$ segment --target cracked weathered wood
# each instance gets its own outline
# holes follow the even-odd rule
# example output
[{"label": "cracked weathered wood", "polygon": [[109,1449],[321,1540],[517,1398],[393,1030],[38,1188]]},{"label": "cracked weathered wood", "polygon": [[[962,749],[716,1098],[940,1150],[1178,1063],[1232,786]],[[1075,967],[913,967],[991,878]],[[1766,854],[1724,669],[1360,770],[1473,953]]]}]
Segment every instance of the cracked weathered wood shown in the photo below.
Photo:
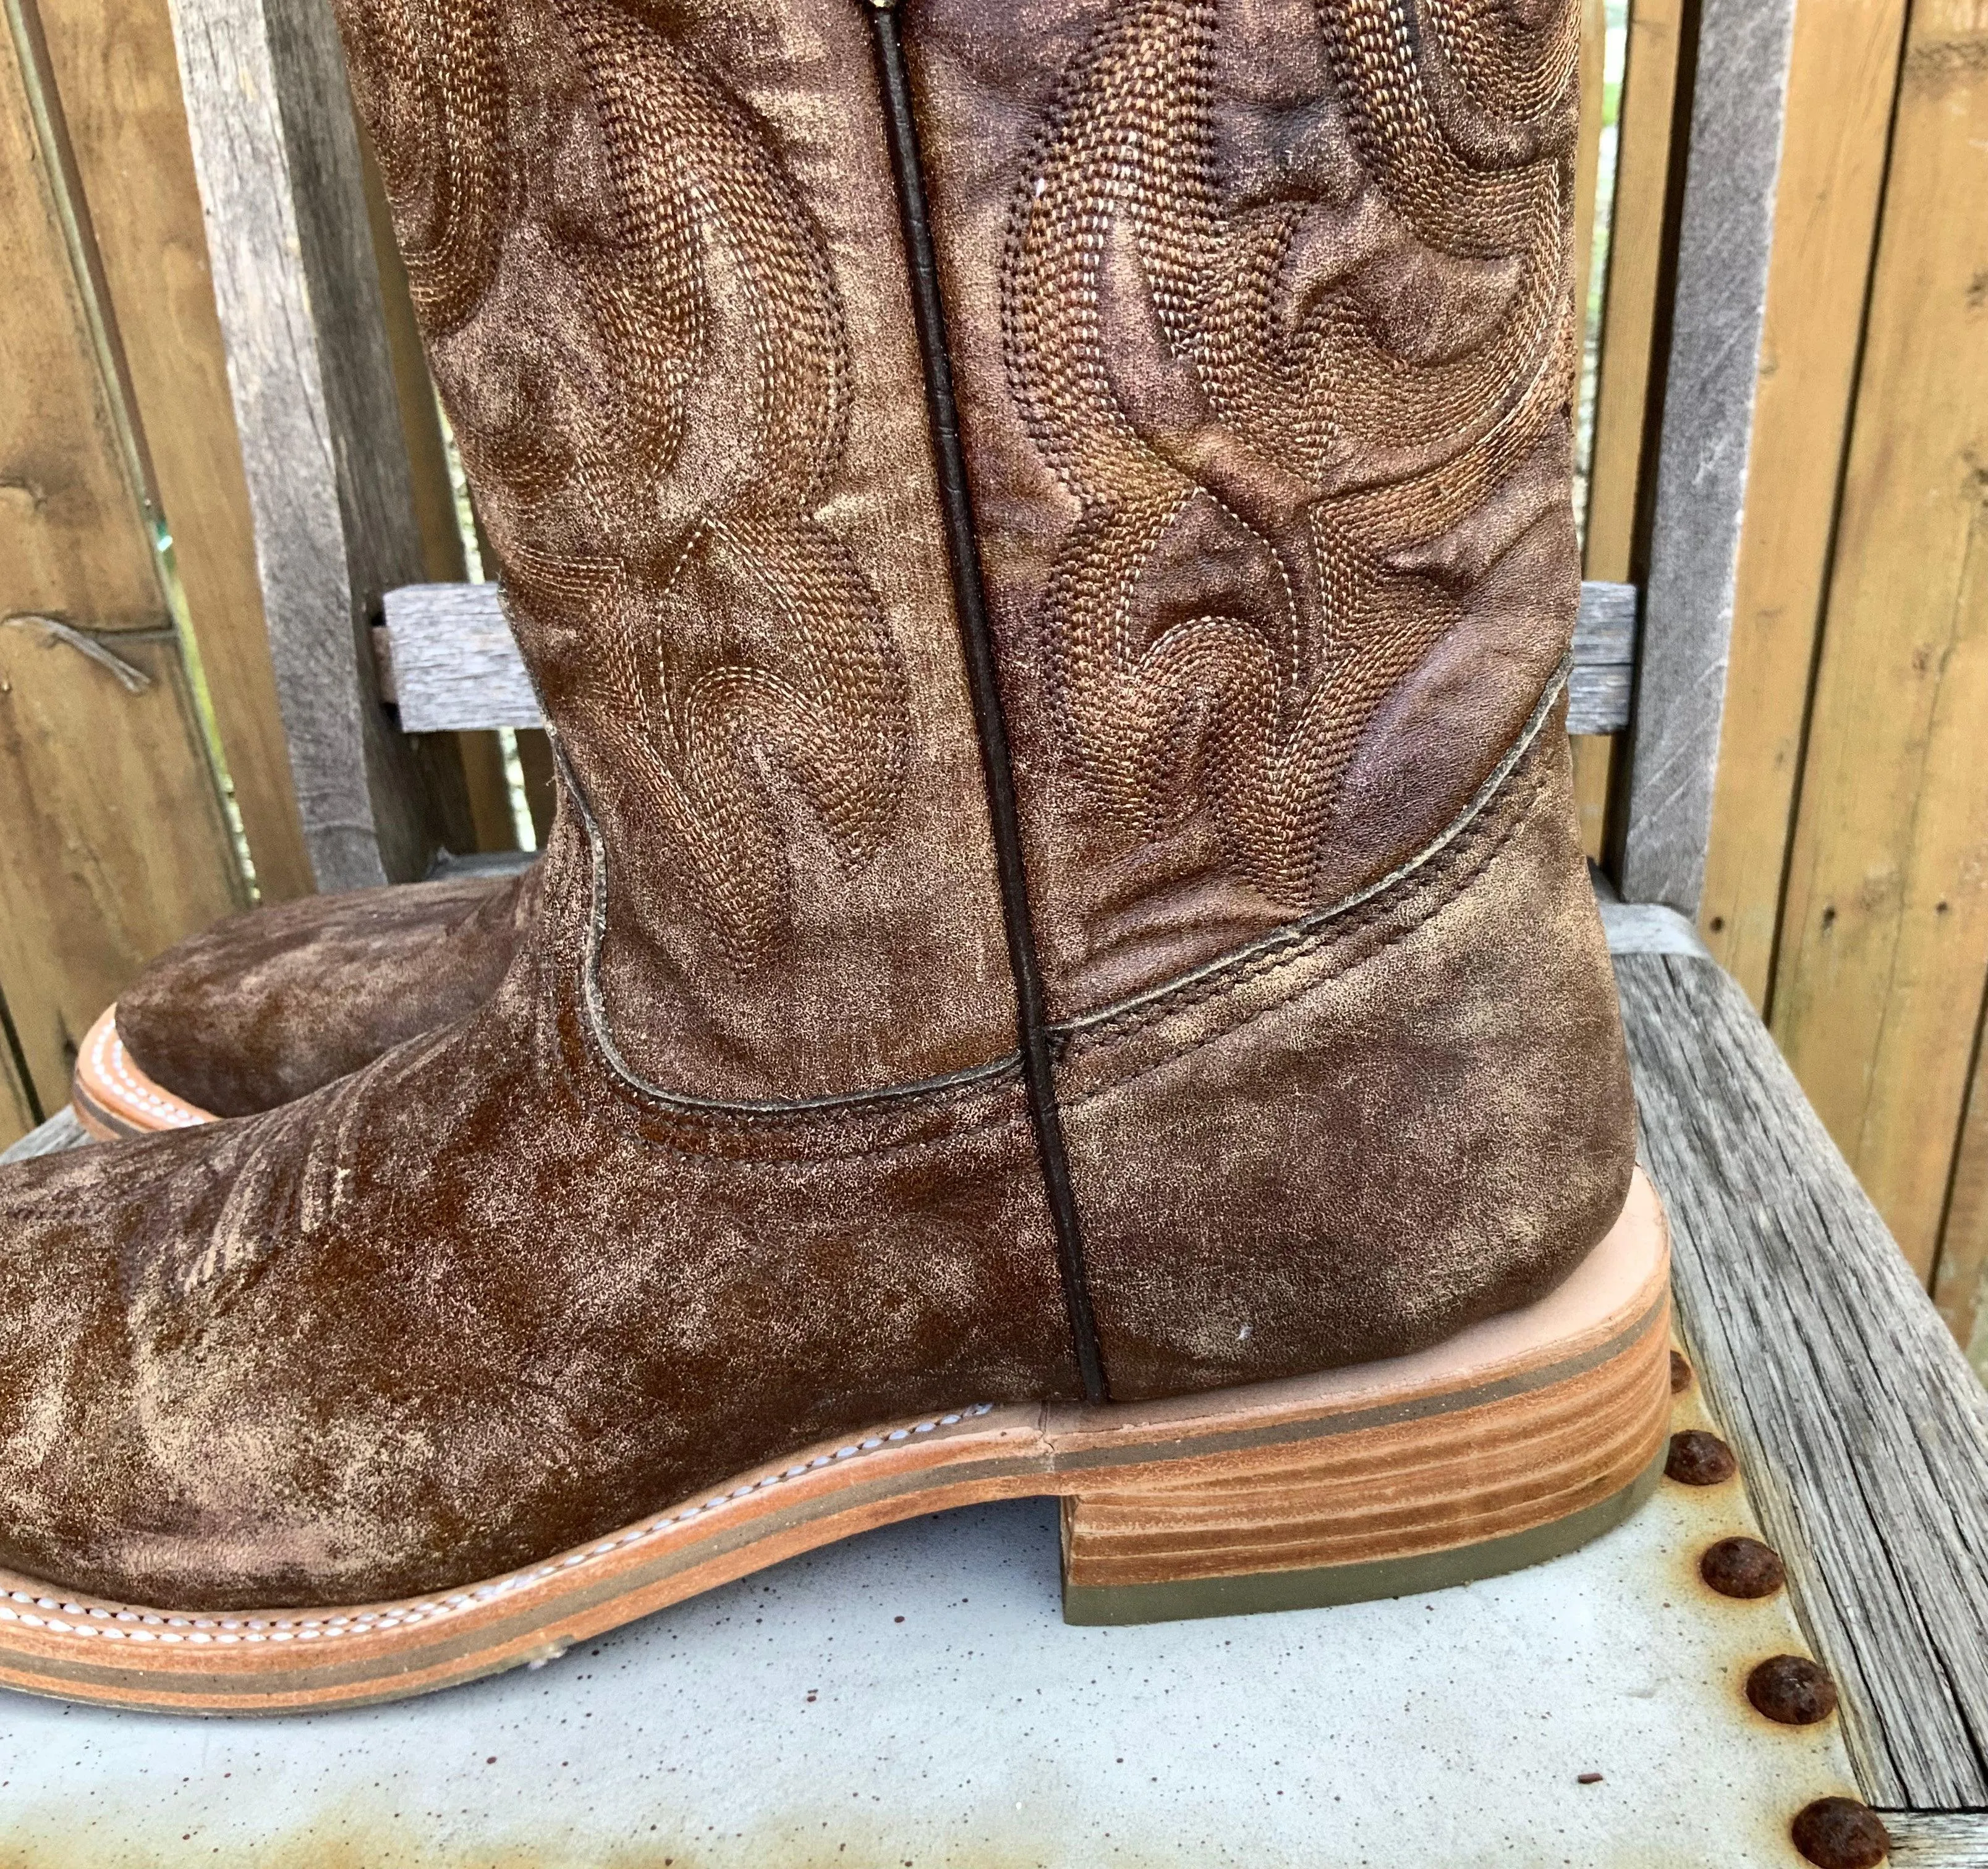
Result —
[{"label": "cracked weathered wood", "polygon": [[1885,1810],[1880,1813],[1891,1835],[1894,1849],[1888,1861],[1891,1869],[1983,1869],[1988,1863],[1988,1812],[1936,1813]]},{"label": "cracked weathered wood", "polygon": [[59,1152],[88,1144],[95,1139],[83,1127],[72,1107],[66,1107],[0,1153],[0,1165],[29,1160],[41,1155]]},{"label": "cracked weathered wood", "polygon": [[543,725],[539,701],[509,627],[496,583],[415,585],[388,591],[385,600],[384,633],[387,644],[387,680],[404,728],[411,732]]},{"label": "cracked weathered wood", "polygon": [[1722,720],[1758,359],[1763,323],[1794,0],[1704,0],[1698,34],[1688,158],[1679,214],[1672,331],[1665,370],[1628,771],[1629,795],[1615,873],[1626,900],[1662,902],[1695,919],[1702,895]]},{"label": "cracked weathered wood", "polygon": [[247,482],[270,648],[306,847],[320,888],[343,888],[422,875],[438,840],[428,777],[379,702],[365,630],[386,589],[424,575],[424,562],[364,198],[359,144],[331,8],[320,0],[173,0],[173,24]]},{"label": "cracked weathered wood", "polygon": [[1787,1562],[1798,1615],[1842,1688],[1844,1729],[1868,1801],[1883,1807],[1932,1811],[1988,1803],[1988,1398],[1736,983],[1709,960],[1631,952],[1616,959],[1650,1170],[1672,1215],[1679,1309],[1713,1408],[1729,1425],[1756,1512]]},{"label": "cracked weathered wood", "polygon": [[[495,584],[413,584],[385,593],[382,686],[398,706],[401,725],[410,733],[542,725],[537,699],[505,621]],[[1637,593],[1631,585],[1591,583],[1583,585],[1569,687],[1570,732],[1602,733],[1618,731],[1627,723],[1637,629]]]}]

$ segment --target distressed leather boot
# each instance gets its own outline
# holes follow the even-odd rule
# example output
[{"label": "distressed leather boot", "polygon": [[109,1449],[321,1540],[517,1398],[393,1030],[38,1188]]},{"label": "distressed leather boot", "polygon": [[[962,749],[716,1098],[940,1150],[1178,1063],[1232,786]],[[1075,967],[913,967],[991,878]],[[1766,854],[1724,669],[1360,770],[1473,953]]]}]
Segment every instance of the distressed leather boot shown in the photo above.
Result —
[{"label": "distressed leather boot", "polygon": [[84,1127],[100,1138],[137,1135],[269,1110],[358,1070],[398,1043],[451,1023],[478,1008],[496,989],[536,907],[535,867],[505,874],[471,874],[418,884],[316,896],[228,918],[161,955],[98,1019],[81,1045],[73,1077],[73,1105]]},{"label": "distressed leather boot", "polygon": [[1016,1494],[1063,1496],[1067,1613],[1088,1620],[1226,1612],[1427,1587],[1562,1550],[1619,1517],[1648,1481],[1668,1404],[1663,1225],[1633,1165],[1632,1104],[1608,965],[1574,830],[1561,694],[1577,586],[1569,495],[1570,232],[1578,14],[1565,0],[1489,8],[1457,0],[917,0],[903,14],[847,0],[341,0],[342,22],[431,356],[563,763],[570,809],[543,858],[538,913],[495,994],[468,1018],[263,1115],[32,1162],[0,1178],[0,1679],[36,1691],[158,1708],[265,1710],[392,1697],[516,1664],[807,1547],[934,1507]]}]

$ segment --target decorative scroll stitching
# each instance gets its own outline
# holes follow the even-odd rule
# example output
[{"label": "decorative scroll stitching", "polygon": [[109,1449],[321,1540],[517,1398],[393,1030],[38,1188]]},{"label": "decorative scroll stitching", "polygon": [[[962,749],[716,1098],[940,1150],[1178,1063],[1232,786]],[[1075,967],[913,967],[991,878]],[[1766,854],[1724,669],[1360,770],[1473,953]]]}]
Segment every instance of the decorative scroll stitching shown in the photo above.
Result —
[{"label": "decorative scroll stitching", "polygon": [[604,0],[533,9],[468,0],[346,0],[347,39],[444,397],[549,706],[601,792],[667,843],[732,959],[747,966],[786,928],[798,805],[814,817],[845,870],[867,864],[889,830],[905,782],[911,728],[906,676],[879,603],[848,549],[815,517],[843,465],[850,393],[848,333],[823,243],[764,132],[693,56],[633,11]]},{"label": "decorative scroll stitching", "polygon": [[1454,623],[1466,594],[1546,507],[1510,491],[1516,468],[1564,433],[1572,333],[1566,287],[1579,20],[1563,0],[1123,0],[1075,61],[1013,209],[1002,306],[1009,384],[1038,451],[1080,503],[1080,516],[1056,557],[1040,618],[1052,705],[1073,766],[1108,817],[1150,839],[1205,809],[1233,870],[1274,901],[1308,908],[1328,890],[1331,811],[1351,758],[1381,706]]}]

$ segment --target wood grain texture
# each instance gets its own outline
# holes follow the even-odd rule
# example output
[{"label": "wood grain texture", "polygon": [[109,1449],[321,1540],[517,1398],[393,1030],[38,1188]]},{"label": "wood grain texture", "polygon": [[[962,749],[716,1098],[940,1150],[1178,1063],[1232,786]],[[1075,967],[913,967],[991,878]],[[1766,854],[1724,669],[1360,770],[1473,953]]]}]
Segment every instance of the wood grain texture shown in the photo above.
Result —
[{"label": "wood grain texture", "polygon": [[1964,1107],[1957,1140],[1935,1274],[1930,1287],[1936,1306],[1983,1381],[1988,1381],[1988,1062],[1977,1031]]},{"label": "wood grain texture", "polygon": [[1767,1539],[1783,1554],[1804,1630],[1841,1685],[1845,1732],[1867,1799],[1886,1807],[1935,1809],[1988,1805],[1988,1394],[1983,1391],[1738,985],[1709,960],[1626,953],[1615,960],[1651,1173],[1668,1207],[1679,1315],[1716,1413],[1726,1422]]},{"label": "wood grain texture", "polygon": [[421,577],[424,567],[354,123],[334,23],[320,0],[174,0],[174,28],[255,532],[260,584],[299,815],[319,887],[338,889],[422,875],[461,796],[438,796],[438,779],[385,718],[375,693],[365,631],[386,588]]},{"label": "wood grain texture", "polygon": [[[1941,1224],[1988,963],[1988,796],[1980,752],[1988,692],[1988,13],[1976,0],[1924,0],[1912,10],[1792,859],[1770,1022],[1818,1111],[1921,1276],[1937,1279]],[[1967,1306],[1988,1235],[1980,1210],[1956,1217],[1948,1293]]]},{"label": "wood grain texture", "polygon": [[1608,801],[1618,745],[1614,735],[1581,732],[1570,740],[1573,791],[1583,852],[1591,861],[1599,861],[1606,852]]},{"label": "wood grain texture", "polygon": [[[428,365],[405,266],[397,247],[384,185],[363,124],[357,118],[368,223],[379,269],[384,323],[427,582],[463,581],[468,569],[437,394]],[[462,852],[514,849],[516,840],[501,750],[493,732],[454,735],[449,742],[415,742],[416,756],[434,768],[430,777],[451,816],[445,828],[448,848]]]},{"label": "wood grain texture", "polygon": [[1,42],[0,168],[8,183],[0,198],[0,258],[10,285],[8,316],[0,321],[0,616],[52,614],[85,630],[156,629],[165,618],[164,605],[150,544],[139,519],[137,488],[122,447],[59,218],[58,177],[52,174],[36,139],[18,52],[11,39]]},{"label": "wood grain texture", "polygon": [[[1582,0],[1580,135],[1576,157],[1574,245],[1575,302],[1578,318],[1585,322],[1590,306],[1604,103],[1607,23],[1607,0]],[[1574,745],[1574,788],[1584,847],[1591,858],[1601,855],[1610,748],[1607,740],[1582,735]]]},{"label": "wood grain texture", "polygon": [[[1763,1009],[1767,1006],[1794,820],[1794,804],[1851,405],[1903,34],[1905,0],[1807,0],[1797,8],[1726,691],[1701,921],[1712,950]],[[1919,237],[1942,237],[1929,224]]]},{"label": "wood grain texture", "polygon": [[1603,900],[1598,904],[1608,949],[1611,955],[1631,953],[1675,955],[1699,958],[1710,958],[1692,923],[1662,904],[1630,904]]},{"label": "wood grain texture", "polygon": [[1635,576],[1632,549],[1658,302],[1682,24],[1682,0],[1631,0],[1619,117],[1618,154],[1605,283],[1584,549],[1585,573],[1590,578],[1626,582]]},{"label": "wood grain texture", "polygon": [[169,632],[110,637],[119,660],[150,678],[136,694],[69,644],[29,626],[0,627],[0,799],[5,801],[5,840],[0,841],[0,980],[42,1110],[66,1103],[75,1049],[94,1019],[152,956],[231,911],[235,904],[228,836]]},{"label": "wood grain texture", "polygon": [[17,1061],[9,1016],[3,999],[0,999],[0,1164],[11,1158],[28,1137],[37,1129],[42,1120],[41,1108],[32,1085]]},{"label": "wood grain texture", "polygon": [[38,0],[51,68],[82,184],[160,502],[201,657],[230,778],[264,899],[279,901],[308,892],[313,884],[296,806],[255,572],[254,539],[165,0],[129,0],[113,9],[95,0]]},{"label": "wood grain texture", "polygon": [[1894,1844],[1889,1869],[1988,1869],[1988,1812],[1931,1813],[1887,1810],[1879,1813]]},{"label": "wood grain texture", "polygon": [[87,1145],[93,1140],[73,1111],[66,1107],[0,1151],[0,1165]]},{"label": "wood grain texture", "polygon": [[498,585],[422,584],[390,590],[385,597],[384,628],[388,646],[393,697],[404,728],[412,732],[543,725],[543,714],[502,610]]},{"label": "wood grain texture", "polygon": [[1580,117],[1575,160],[1574,228],[1574,286],[1577,316],[1584,319],[1589,302],[1605,101],[1607,0],[1581,0],[1581,41],[1580,53]]},{"label": "wood grain texture", "polygon": [[1678,216],[1672,317],[1654,473],[1636,708],[1630,728],[1615,873],[1626,900],[1663,902],[1694,918],[1699,910],[1722,725],[1740,528],[1771,242],[1794,0],[1705,0],[1699,11],[1688,149]]},{"label": "wood grain texture", "polygon": [[[1617,154],[1604,290],[1584,549],[1584,565],[1590,578],[1626,582],[1636,574],[1631,553],[1658,305],[1682,0],[1630,0],[1625,68],[1618,109]],[[1573,747],[1574,789],[1584,847],[1591,858],[1602,856],[1619,748],[1608,739],[1581,735]]]},{"label": "wood grain texture", "polygon": [[[538,700],[503,613],[497,584],[425,583],[390,589],[385,595],[383,624],[374,637],[383,694],[396,705],[404,728],[418,734],[504,727],[534,728],[543,724]],[[1573,644],[1574,667],[1569,683],[1570,732],[1611,733],[1627,724],[1637,635],[1637,593],[1626,584],[1584,584]]]},{"label": "wood grain texture", "polygon": [[137,468],[120,435],[61,213],[66,178],[50,166],[33,127],[23,70],[11,37],[0,58],[0,261],[11,286],[10,316],[0,322],[0,985],[35,1098],[44,1111],[66,1103],[72,1048],[96,1014],[153,955],[233,907],[237,880],[217,792],[187,692],[141,509]]}]

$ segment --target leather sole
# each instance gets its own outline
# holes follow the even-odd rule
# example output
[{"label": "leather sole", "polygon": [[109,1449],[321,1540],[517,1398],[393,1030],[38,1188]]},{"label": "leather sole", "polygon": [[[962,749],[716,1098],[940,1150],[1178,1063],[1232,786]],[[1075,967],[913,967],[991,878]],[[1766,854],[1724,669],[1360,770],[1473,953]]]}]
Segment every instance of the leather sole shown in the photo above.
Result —
[{"label": "leather sole", "polygon": [[114,1003],[93,1025],[80,1049],[73,1077],[72,1106],[84,1129],[100,1140],[114,1140],[216,1121],[214,1114],[179,1097],[150,1076],[130,1058],[117,1031]]},{"label": "leather sole", "polygon": [[977,1404],[810,1447],[529,1570],[398,1603],[329,1608],[200,1613],[111,1604],[0,1571],[0,1685],[58,1698],[184,1714],[272,1713],[388,1701],[556,1658],[572,1644],[813,1548],[931,1510],[1028,1494],[1064,1497],[1067,1599],[1073,1621],[1151,1620],[1418,1592],[1567,1550],[1621,1518],[1652,1482],[1670,1414],[1667,1239],[1660,1203],[1639,1172],[1621,1219],[1567,1281],[1539,1303],[1479,1325],[1434,1350],[1378,1364],[1144,1404]]}]

